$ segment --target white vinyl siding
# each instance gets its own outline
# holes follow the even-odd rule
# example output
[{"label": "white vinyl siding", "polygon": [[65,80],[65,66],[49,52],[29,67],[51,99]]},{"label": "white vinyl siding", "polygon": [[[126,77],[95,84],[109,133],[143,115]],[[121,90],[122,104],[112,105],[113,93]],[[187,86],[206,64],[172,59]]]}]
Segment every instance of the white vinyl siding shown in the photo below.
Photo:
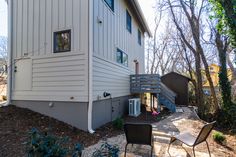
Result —
[{"label": "white vinyl siding", "polygon": [[[18,63],[21,64],[23,58],[28,58],[32,60],[31,67],[31,78],[29,84],[31,84],[31,90],[29,91],[15,89],[22,80],[16,80],[13,84],[13,100],[32,100],[55,101],[73,101],[88,102],[88,22],[88,0],[17,0],[13,2],[13,61]],[[53,33],[58,31],[71,29],[71,51],[64,53],[57,54],[53,53]],[[18,79],[14,73],[13,74],[13,79]]]},{"label": "white vinyl siding", "polygon": [[[94,100],[103,99],[103,92],[110,92],[113,98],[116,97],[125,96],[130,94],[129,85],[129,76],[135,73],[135,65],[134,61],[135,59],[139,62],[140,68],[140,73],[144,73],[144,54],[143,39],[142,42],[142,46],[139,45],[137,41],[138,37],[138,33],[134,33],[130,34],[126,28],[126,10],[128,10],[132,18],[132,30],[138,30],[139,26],[135,18],[133,17],[132,12],[128,7],[125,0],[114,0],[114,12],[111,11],[102,0],[94,0],[94,44],[93,48],[94,52],[93,67],[93,80]],[[128,56],[128,67],[117,63],[116,53],[118,48],[125,52]],[[144,37],[142,31],[142,39]]]},{"label": "white vinyl siding", "polygon": [[94,100],[103,99],[103,92],[106,92],[111,93],[112,98],[122,96],[128,95],[130,94],[129,89],[130,89],[129,84],[129,80],[130,70],[121,65],[118,65],[104,60],[100,58],[94,57],[93,58],[93,65],[94,63],[93,70],[93,96]]}]

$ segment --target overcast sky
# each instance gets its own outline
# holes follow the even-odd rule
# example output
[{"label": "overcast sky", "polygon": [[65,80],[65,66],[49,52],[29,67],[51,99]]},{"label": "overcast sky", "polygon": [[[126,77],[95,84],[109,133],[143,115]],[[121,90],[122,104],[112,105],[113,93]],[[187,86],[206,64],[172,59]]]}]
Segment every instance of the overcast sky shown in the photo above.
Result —
[{"label": "overcast sky", "polygon": [[[154,16],[154,11],[153,7],[155,6],[155,0],[138,0],[145,16],[148,23],[152,31],[152,27]],[[7,5],[5,1],[6,0],[0,0],[0,36],[7,36]]]}]

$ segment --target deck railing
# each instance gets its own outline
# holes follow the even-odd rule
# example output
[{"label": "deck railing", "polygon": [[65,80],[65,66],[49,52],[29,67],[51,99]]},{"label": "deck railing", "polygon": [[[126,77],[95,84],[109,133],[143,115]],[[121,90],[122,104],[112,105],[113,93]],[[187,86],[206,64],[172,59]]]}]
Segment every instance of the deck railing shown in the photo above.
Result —
[{"label": "deck railing", "polygon": [[130,78],[130,92],[133,93],[160,93],[161,89],[161,84],[160,86],[161,81],[160,76],[157,74],[141,74],[137,75],[131,75]]}]

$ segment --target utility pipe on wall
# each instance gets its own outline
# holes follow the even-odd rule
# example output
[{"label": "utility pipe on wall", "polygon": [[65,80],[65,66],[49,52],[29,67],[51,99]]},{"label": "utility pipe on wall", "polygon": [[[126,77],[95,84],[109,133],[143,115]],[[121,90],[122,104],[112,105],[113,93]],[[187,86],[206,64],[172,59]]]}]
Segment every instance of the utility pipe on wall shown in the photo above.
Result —
[{"label": "utility pipe on wall", "polygon": [[12,80],[12,65],[13,67],[12,62],[12,36],[13,26],[12,21],[13,23],[12,18],[12,0],[9,0],[7,1],[8,5],[8,47],[7,45],[8,53],[8,62],[7,60],[8,67],[7,71],[8,75],[7,80],[7,101],[5,105],[6,106],[11,104],[11,96]]},{"label": "utility pipe on wall", "polygon": [[92,128],[92,119],[93,101],[93,70],[92,72],[93,64],[93,0],[89,0],[88,2],[89,4],[89,8],[88,6],[89,12],[89,22],[88,20],[89,28],[88,46],[88,74],[89,72],[88,81],[88,95],[89,99],[88,108],[88,130],[91,134],[95,132]]}]

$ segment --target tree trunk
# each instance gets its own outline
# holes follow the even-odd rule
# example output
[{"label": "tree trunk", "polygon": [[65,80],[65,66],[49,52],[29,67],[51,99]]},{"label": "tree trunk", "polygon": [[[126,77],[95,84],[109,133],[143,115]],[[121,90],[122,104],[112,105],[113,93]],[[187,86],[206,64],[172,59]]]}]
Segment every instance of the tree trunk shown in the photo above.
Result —
[{"label": "tree trunk", "polygon": [[180,3],[184,11],[190,25],[191,31],[192,31],[193,39],[195,43],[196,47],[195,53],[199,54],[201,57],[205,70],[207,79],[209,83],[212,97],[213,97],[213,103],[216,111],[220,110],[219,109],[218,103],[216,95],[214,88],[214,87],[210,74],[207,61],[205,56],[204,53],[203,49],[201,45],[200,38],[200,24],[199,20],[200,14],[199,17],[196,17],[194,9],[195,9],[195,7],[194,3],[190,2],[190,12],[192,13],[189,13],[187,7],[186,9],[186,4],[182,1],[184,0],[180,0]]},{"label": "tree trunk", "polygon": [[226,58],[227,49],[224,48],[224,46],[223,42],[219,33],[217,33],[216,36],[216,43],[218,51],[220,63],[221,67],[220,66],[219,78],[220,86],[222,94],[223,104],[225,109],[230,109],[231,103],[231,87],[230,83],[228,79],[227,71]]},{"label": "tree trunk", "polygon": [[229,65],[231,72],[232,70],[232,76],[233,74],[232,79],[232,80],[236,80],[236,70],[233,65],[232,61],[230,60],[229,53],[228,54],[227,52],[226,57],[228,63],[228,67]]},{"label": "tree trunk", "polygon": [[196,102],[198,106],[200,112],[199,113],[202,117],[202,114],[204,110],[204,103],[203,96],[202,81],[201,66],[201,59],[199,54],[194,54],[195,58],[195,64],[196,72],[197,82],[196,87],[197,85],[196,92]]},{"label": "tree trunk", "polygon": [[211,78],[209,69],[207,61],[202,48],[203,47],[199,46],[197,52],[198,50],[200,54],[202,59],[205,70],[206,76],[210,86],[211,93],[213,100],[213,101],[215,112],[218,112],[219,110],[219,106],[215,91],[214,84],[213,86],[212,78]]}]

